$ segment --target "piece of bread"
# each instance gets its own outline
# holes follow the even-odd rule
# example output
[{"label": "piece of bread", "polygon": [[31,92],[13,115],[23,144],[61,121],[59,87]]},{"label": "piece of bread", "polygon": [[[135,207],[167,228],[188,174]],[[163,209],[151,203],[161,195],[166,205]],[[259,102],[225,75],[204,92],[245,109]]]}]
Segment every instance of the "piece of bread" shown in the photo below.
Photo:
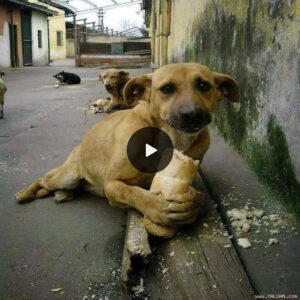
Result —
[{"label": "piece of bread", "polygon": [[94,109],[94,113],[102,112],[104,110],[105,106],[107,106],[109,104],[110,100],[106,99],[98,99],[98,101],[97,99],[93,105],[92,106],[93,111]]},{"label": "piece of bread", "polygon": [[[186,156],[179,151],[175,149],[174,151],[172,160],[166,168],[156,174],[153,179],[150,189],[150,191],[156,193],[160,193],[167,198],[173,195],[183,194],[187,192],[189,187],[193,181],[197,173],[199,161]],[[167,227],[155,224],[145,216],[143,222],[144,226],[146,227],[147,231],[153,235],[162,237],[167,238],[174,236],[177,230],[176,227]]]}]

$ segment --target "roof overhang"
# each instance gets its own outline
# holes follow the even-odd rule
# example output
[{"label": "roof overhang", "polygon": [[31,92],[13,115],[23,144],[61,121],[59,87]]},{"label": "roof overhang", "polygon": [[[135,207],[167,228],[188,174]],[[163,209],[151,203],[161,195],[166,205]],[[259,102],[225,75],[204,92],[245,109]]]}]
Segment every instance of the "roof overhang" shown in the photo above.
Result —
[{"label": "roof overhang", "polygon": [[[24,8],[28,8],[39,12],[48,16],[58,15],[58,12],[48,9],[47,7],[32,3],[26,1],[18,0],[7,0],[4,2],[12,3],[20,6]],[[0,1],[0,3],[2,2],[4,1]]]},{"label": "roof overhang", "polygon": [[59,0],[39,0],[42,2],[50,6],[52,6],[61,10],[65,11],[67,17],[68,16],[76,14],[76,8],[75,8],[67,3],[67,2]]}]

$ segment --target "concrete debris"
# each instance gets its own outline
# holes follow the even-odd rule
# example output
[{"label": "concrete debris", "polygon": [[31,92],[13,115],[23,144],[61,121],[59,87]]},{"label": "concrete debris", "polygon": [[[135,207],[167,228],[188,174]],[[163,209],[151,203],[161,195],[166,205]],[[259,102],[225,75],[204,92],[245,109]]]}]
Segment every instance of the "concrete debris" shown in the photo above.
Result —
[{"label": "concrete debris", "polygon": [[247,217],[247,211],[244,209],[240,209],[234,208],[234,209],[227,211],[227,213],[228,217],[232,219],[233,220],[245,220]]},{"label": "concrete debris", "polygon": [[245,248],[250,248],[252,246],[250,240],[247,238],[240,238],[236,241],[238,241],[238,245],[241,246],[241,247],[247,249]]},{"label": "concrete debris", "polygon": [[[266,215],[263,209],[258,209],[254,207],[250,208],[247,204],[243,209],[234,208],[226,212],[230,220],[232,227],[236,230],[235,233],[236,237],[240,236],[244,233],[248,233],[254,225],[257,227],[254,232],[257,234],[261,233],[263,231],[268,232],[271,236],[282,233],[281,232],[278,227],[279,227],[283,230],[287,228],[287,224],[279,214],[274,213]],[[242,237],[238,239],[238,243],[241,247],[247,248],[251,246],[247,246],[247,239]],[[269,238],[268,243],[269,246],[278,243],[278,240],[273,238]],[[255,239],[253,241],[256,243],[262,243],[263,241]],[[297,230],[293,227],[290,230],[290,232]]]},{"label": "concrete debris", "polygon": [[242,231],[245,232],[249,232],[251,227],[250,223],[246,222],[245,222],[242,227]]},{"label": "concrete debris", "polygon": [[263,216],[264,212],[262,209],[256,209],[252,211],[252,213],[255,217],[260,218]]},{"label": "concrete debris", "polygon": [[132,286],[133,293],[134,291],[135,296],[138,296],[144,293],[145,292],[145,288],[143,278],[140,278],[140,282],[137,286],[133,287]]},{"label": "concrete debris", "polygon": [[274,244],[278,244],[279,243],[278,239],[274,238],[270,238],[268,241],[268,245],[270,246]]},{"label": "concrete debris", "polygon": [[269,220],[272,222],[278,221],[279,219],[279,215],[275,214],[270,214],[269,216]]},{"label": "concrete debris", "polygon": [[280,234],[280,231],[277,229],[270,229],[270,231],[269,231],[271,235],[278,234]]},{"label": "concrete debris", "polygon": [[50,290],[55,293],[60,292],[64,289],[61,288],[54,288]]}]

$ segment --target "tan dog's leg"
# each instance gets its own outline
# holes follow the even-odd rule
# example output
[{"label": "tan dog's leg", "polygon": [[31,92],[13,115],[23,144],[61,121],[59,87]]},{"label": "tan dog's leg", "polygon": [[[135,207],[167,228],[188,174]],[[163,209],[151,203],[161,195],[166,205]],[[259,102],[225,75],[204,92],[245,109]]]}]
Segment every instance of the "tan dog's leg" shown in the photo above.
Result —
[{"label": "tan dog's leg", "polygon": [[78,162],[80,161],[80,145],[79,147],[74,148],[65,163],[58,167],[48,172],[44,177],[40,178],[27,188],[15,194],[16,200],[20,203],[25,203],[33,200],[37,198],[42,198],[47,196],[55,192],[55,199],[57,202],[70,201],[72,198],[73,194],[72,190],[77,187],[81,179],[78,166]]},{"label": "tan dog's leg", "polygon": [[196,196],[197,192],[193,188],[193,193],[189,192],[189,193],[174,197],[174,199],[166,199],[159,195],[156,195],[147,190],[141,188],[137,186],[130,186],[118,180],[107,183],[105,187],[105,194],[111,204],[115,204],[124,207],[133,207],[146,216],[153,222],[156,224],[166,225],[164,226],[187,224],[193,223],[197,217],[200,207]]}]

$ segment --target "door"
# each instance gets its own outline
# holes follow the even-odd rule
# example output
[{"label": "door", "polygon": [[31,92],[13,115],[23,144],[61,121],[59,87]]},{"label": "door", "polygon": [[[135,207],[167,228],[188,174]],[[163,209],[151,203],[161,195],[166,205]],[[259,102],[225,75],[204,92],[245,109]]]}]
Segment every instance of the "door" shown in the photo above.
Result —
[{"label": "door", "polygon": [[32,45],[31,26],[31,12],[29,11],[22,11],[21,15],[22,33],[22,38],[23,54],[23,58],[24,66],[28,66],[32,65]]},{"label": "door", "polygon": [[18,53],[17,34],[17,25],[13,24],[9,24],[10,45],[11,63],[11,67],[17,67],[19,66]]}]

